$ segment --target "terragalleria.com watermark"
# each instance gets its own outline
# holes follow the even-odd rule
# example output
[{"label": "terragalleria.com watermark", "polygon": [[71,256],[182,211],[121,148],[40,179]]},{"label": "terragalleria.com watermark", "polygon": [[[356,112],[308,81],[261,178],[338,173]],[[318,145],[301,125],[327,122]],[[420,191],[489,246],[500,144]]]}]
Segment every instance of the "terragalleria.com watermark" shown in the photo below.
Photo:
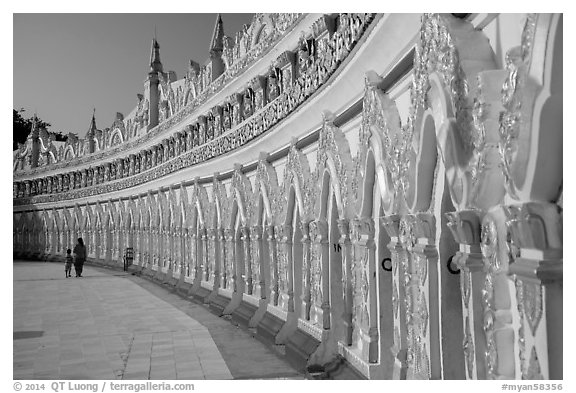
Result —
[{"label": "terragalleria.com watermark", "polygon": [[117,391],[135,392],[136,393],[143,391],[174,391],[189,392],[194,391],[194,383],[188,383],[149,382],[149,381],[140,383],[118,382],[109,382],[107,381],[90,383],[86,383],[67,381],[57,381],[49,383],[24,383],[16,382],[13,386],[15,391],[52,391],[57,393],[61,392],[78,391],[96,392]]}]

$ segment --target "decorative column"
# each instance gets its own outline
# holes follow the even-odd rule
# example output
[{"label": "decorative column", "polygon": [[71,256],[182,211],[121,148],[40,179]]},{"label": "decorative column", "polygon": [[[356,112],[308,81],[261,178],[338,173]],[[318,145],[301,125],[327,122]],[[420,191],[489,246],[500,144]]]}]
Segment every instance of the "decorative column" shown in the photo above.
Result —
[{"label": "decorative column", "polygon": [[189,277],[191,272],[190,266],[192,254],[193,249],[195,253],[195,247],[192,243],[192,235],[190,232],[189,228],[184,228],[184,226],[181,230],[180,243],[181,251],[180,255],[181,267],[180,269],[182,277]]},{"label": "decorative column", "polygon": [[116,227],[113,226],[110,231],[112,242],[111,248],[112,252],[112,259],[115,260],[118,258],[118,248],[117,244]]},{"label": "decorative column", "polygon": [[135,238],[134,257],[134,263],[139,266],[141,266],[142,265],[141,260],[142,262],[141,247],[141,243],[142,227],[138,226],[135,231],[135,235],[134,233]]},{"label": "decorative column", "polygon": [[52,225],[50,230],[48,233],[48,243],[46,249],[46,253],[49,254],[53,254],[56,252],[55,241],[55,225]]},{"label": "decorative column", "polygon": [[[60,247],[59,246],[60,231],[56,222],[54,222],[52,226],[50,244],[51,245],[49,253],[53,255],[59,252]],[[55,215],[54,211],[52,215]]]},{"label": "decorative column", "polygon": [[227,229],[217,228],[217,240],[220,245],[220,253],[217,254],[219,258],[221,275],[220,278],[220,288],[224,289],[233,290],[233,279],[232,264],[229,256],[231,256],[232,234],[231,229]]},{"label": "decorative column", "polygon": [[563,379],[563,306],[563,266],[562,211],[556,204],[532,202],[519,205],[508,206],[504,208],[508,225],[511,231],[513,246],[519,247],[519,257],[513,251],[512,256],[515,262],[510,265],[509,272],[515,280],[517,305],[520,316],[520,324],[518,341],[520,370],[522,379]]},{"label": "decorative column", "polygon": [[351,270],[352,314],[352,327],[351,344],[359,349],[363,361],[370,363],[378,362],[378,345],[379,337],[377,324],[379,315],[376,297],[376,246],[373,239],[375,233],[373,220],[368,217],[354,219],[351,223],[350,227],[352,246]]},{"label": "decorative column", "polygon": [[413,375],[414,379],[442,379],[442,363],[440,343],[442,339],[440,329],[440,289],[441,285],[438,266],[439,254],[436,242],[436,217],[430,213],[418,213],[409,216],[413,233],[414,242],[411,246],[412,256],[410,273],[416,285],[415,295],[412,300],[415,347]]},{"label": "decorative column", "polygon": [[99,226],[99,221],[93,231],[94,245],[94,252],[96,260],[101,258],[101,229]]},{"label": "decorative column", "polygon": [[311,275],[311,243],[309,234],[310,226],[310,222],[300,222],[302,235],[301,241],[303,246],[302,278],[302,292],[301,299],[302,305],[300,318],[306,321],[310,321],[311,293],[310,277]]},{"label": "decorative column", "polygon": [[141,253],[142,257],[141,266],[145,268],[149,268],[150,266],[150,256],[149,251],[150,243],[149,239],[150,233],[150,229],[148,226],[144,225],[142,229],[141,236],[141,249],[142,249]]},{"label": "decorative column", "polygon": [[[421,264],[418,256],[412,256],[413,247],[417,243],[413,229],[413,217],[404,215],[400,221],[400,241],[406,251],[405,258],[401,259],[404,273],[403,279],[405,292],[405,296],[404,301],[406,309],[405,315],[407,334],[407,372],[406,379],[417,379],[420,374],[421,366],[419,360],[428,360],[426,344],[421,341],[421,332],[419,320],[418,309],[420,297],[419,268],[427,264]],[[429,369],[429,362],[424,364],[426,373]]]},{"label": "decorative column", "polygon": [[236,247],[239,241],[236,235],[236,231],[233,229],[229,229],[225,231],[227,255],[226,254],[229,275],[229,288],[235,292],[239,291],[243,291],[243,285],[242,272],[239,271],[240,266],[238,262],[237,248]]},{"label": "decorative column", "polygon": [[311,299],[310,316],[310,321],[321,329],[330,329],[329,307],[329,299],[327,295],[329,292],[329,282],[323,279],[323,272],[329,261],[328,254],[329,250],[328,233],[328,225],[326,221],[315,220],[310,223],[311,254],[310,269],[310,295]]},{"label": "decorative column", "polygon": [[168,261],[168,265],[170,270],[171,268],[174,273],[176,271],[180,261],[179,256],[179,252],[180,246],[179,242],[180,238],[180,228],[173,227],[168,232],[169,236],[169,240]]},{"label": "decorative column", "polygon": [[266,225],[266,232],[268,244],[269,254],[269,262],[270,276],[269,280],[270,284],[270,297],[269,304],[272,306],[277,306],[278,304],[279,291],[278,272],[278,268],[277,264],[275,246],[276,248],[276,241],[274,237],[274,225]]},{"label": "decorative column", "polygon": [[514,345],[515,335],[513,321],[515,317],[512,308],[512,296],[515,291],[513,286],[508,277],[508,270],[509,258],[507,246],[507,231],[504,214],[498,207],[486,214],[482,221],[481,238],[481,247],[486,275],[482,297],[484,312],[484,329],[486,340],[486,347],[485,358],[487,379],[514,379],[519,378],[516,370]]},{"label": "decorative column", "polygon": [[167,266],[167,258],[168,260],[167,254],[169,246],[168,243],[168,231],[167,226],[159,226],[158,231],[157,254],[157,264],[159,269],[163,268]]},{"label": "decorative column", "polygon": [[151,243],[152,268],[158,268],[158,252],[159,250],[158,245],[160,241],[159,237],[160,235],[158,228],[155,224],[154,226],[151,227],[151,231],[150,235],[151,239],[150,245]]},{"label": "decorative column", "polygon": [[352,340],[353,324],[352,320],[353,304],[353,297],[354,289],[352,285],[352,246],[349,235],[349,227],[347,219],[338,219],[337,223],[340,234],[338,242],[342,250],[342,282],[344,306],[344,311],[342,317],[344,328],[344,334],[341,340],[343,344],[347,346],[352,345]]},{"label": "decorative column", "polygon": [[394,325],[394,344],[392,348],[392,352],[395,359],[393,379],[405,379],[407,368],[407,341],[406,320],[404,316],[407,312],[405,304],[404,272],[407,265],[408,256],[400,241],[400,215],[395,214],[383,217],[381,223],[386,230],[391,240],[388,247],[391,251],[392,269],[393,280],[392,297]]},{"label": "decorative column", "polygon": [[242,234],[231,228],[230,236],[227,240],[228,250],[228,256],[230,263],[230,270],[232,275],[231,280],[231,289],[241,298],[246,289],[246,284],[245,277],[246,271],[243,252],[239,254],[238,248],[241,244],[241,240]]},{"label": "decorative column", "polygon": [[262,227],[258,225],[253,225],[250,230],[250,252],[251,256],[250,261],[252,265],[252,276],[253,290],[252,294],[259,299],[266,299],[266,285],[265,276],[261,270],[262,268],[262,262],[261,258],[263,250]]},{"label": "decorative column", "polygon": [[186,269],[185,273],[187,277],[191,277],[191,279],[195,281],[197,278],[202,276],[202,261],[199,255],[199,244],[201,236],[199,234],[200,230],[195,231],[186,228],[186,240],[185,251],[186,257],[184,258],[185,262]]},{"label": "decorative column", "polygon": [[254,282],[253,263],[251,256],[250,227],[246,226],[241,226],[241,236],[240,240],[242,241],[243,249],[243,260],[244,272],[242,278],[245,283],[245,287],[244,293],[251,295],[253,294]]},{"label": "decorative column", "polygon": [[275,235],[277,247],[277,261],[278,283],[278,292],[279,296],[278,303],[279,307],[284,311],[294,311],[293,296],[293,283],[290,278],[292,269],[292,241],[291,243],[292,226],[287,224],[276,225]]},{"label": "decorative column", "polygon": [[484,311],[482,303],[482,291],[485,278],[481,248],[480,244],[481,240],[481,218],[483,214],[476,210],[464,210],[457,212],[445,213],[449,221],[448,226],[452,233],[454,238],[459,244],[459,250],[453,258],[452,262],[460,268],[460,282],[462,306],[464,333],[464,341],[463,346],[466,363],[466,379],[486,379],[486,374],[484,354],[486,350],[486,343],[483,328]]},{"label": "decorative column", "polygon": [[181,265],[182,261],[180,256],[181,254],[181,228],[172,228],[171,233],[171,244],[170,251],[171,257],[169,262],[169,266],[172,270],[172,277],[179,277],[181,270]]},{"label": "decorative column", "polygon": [[126,246],[128,229],[127,229],[123,226],[118,232],[119,239],[118,243],[119,247],[119,258],[117,262],[122,263],[123,258]]},{"label": "decorative column", "polygon": [[217,230],[213,228],[207,228],[207,241],[206,248],[207,252],[206,271],[206,277],[209,284],[216,285],[218,282],[220,272],[219,267],[216,263],[216,254],[217,256],[216,244]]},{"label": "decorative column", "polygon": [[197,232],[198,240],[197,247],[199,247],[199,250],[197,250],[197,254],[198,258],[196,264],[196,268],[200,275],[200,281],[209,281],[209,273],[208,244],[208,238],[209,236],[206,228],[202,227],[198,229],[198,234]]}]

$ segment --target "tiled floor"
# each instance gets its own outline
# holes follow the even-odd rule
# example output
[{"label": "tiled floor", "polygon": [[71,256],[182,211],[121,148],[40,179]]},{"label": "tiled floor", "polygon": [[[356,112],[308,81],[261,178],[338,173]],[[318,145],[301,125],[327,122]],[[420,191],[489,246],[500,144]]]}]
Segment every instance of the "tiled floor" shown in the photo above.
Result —
[{"label": "tiled floor", "polygon": [[14,340],[13,379],[216,379],[303,378],[297,372],[271,350],[255,339],[247,332],[212,314],[203,306],[189,301],[147,280],[117,271],[86,266],[82,278],[65,278],[63,265],[52,263],[15,261],[13,265],[14,287]]}]

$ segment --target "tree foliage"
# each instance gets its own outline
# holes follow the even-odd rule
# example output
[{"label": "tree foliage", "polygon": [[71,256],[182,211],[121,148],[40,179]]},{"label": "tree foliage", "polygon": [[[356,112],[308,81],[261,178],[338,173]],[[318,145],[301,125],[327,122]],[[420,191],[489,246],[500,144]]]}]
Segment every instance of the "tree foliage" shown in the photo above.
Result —
[{"label": "tree foliage", "polygon": [[[31,132],[34,116],[27,118],[23,116],[25,109],[21,108],[18,110],[13,109],[13,150],[18,149],[18,143],[24,143]],[[56,141],[66,141],[68,137],[60,132],[48,132],[49,135],[54,135]],[[37,126],[40,128],[45,128],[47,131],[51,124],[37,117]]]}]

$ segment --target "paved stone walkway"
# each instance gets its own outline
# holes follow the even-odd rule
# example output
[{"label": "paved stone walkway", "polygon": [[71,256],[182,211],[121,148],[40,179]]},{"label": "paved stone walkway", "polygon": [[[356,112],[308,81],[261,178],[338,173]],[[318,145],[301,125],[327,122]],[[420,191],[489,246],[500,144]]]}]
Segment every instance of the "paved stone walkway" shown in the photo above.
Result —
[{"label": "paved stone walkway", "polygon": [[166,289],[139,277],[108,269],[86,266],[82,278],[65,278],[63,264],[15,261],[13,265],[14,320],[13,325],[14,340],[13,379],[195,379],[230,379],[303,378],[291,366],[270,349],[252,337],[250,333],[212,314],[203,306],[186,300]]}]

